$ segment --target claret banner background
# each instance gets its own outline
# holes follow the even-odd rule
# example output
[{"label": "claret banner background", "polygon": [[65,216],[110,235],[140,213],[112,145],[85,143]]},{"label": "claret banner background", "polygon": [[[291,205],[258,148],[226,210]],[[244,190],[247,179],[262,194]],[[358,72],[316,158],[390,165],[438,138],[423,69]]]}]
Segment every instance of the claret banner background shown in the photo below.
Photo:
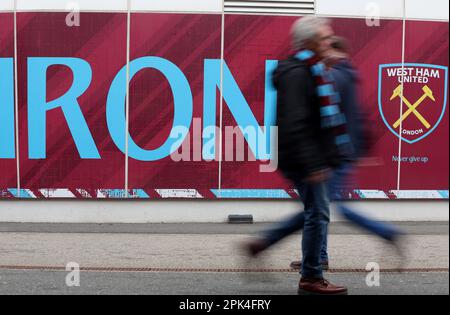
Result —
[{"label": "claret banner background", "polygon": [[[269,163],[243,135],[240,129],[256,125],[269,143],[268,127],[273,124],[274,92],[269,76],[277,62],[289,56],[289,30],[296,16],[221,13],[222,6],[215,6],[213,0],[204,11],[200,0],[197,8],[183,10],[145,9],[131,11],[129,28],[126,1],[110,1],[101,9],[82,11],[79,15],[64,6],[47,11],[44,4],[39,10],[32,6],[19,8],[14,19],[14,6],[0,5],[0,198],[118,198],[289,199],[298,197],[297,192],[276,172],[260,172]],[[353,63],[360,72],[360,100],[377,138],[370,160],[358,170],[358,186],[343,195],[343,199],[448,199],[449,176],[448,59],[448,22],[415,20],[398,19],[381,19],[378,26],[368,26],[365,18],[331,18],[336,33],[349,39]],[[178,146],[170,139],[177,126],[185,126],[187,133]],[[245,159],[229,161],[225,156],[236,156],[236,146],[229,142],[244,143]],[[126,96],[127,63],[130,74],[128,118]],[[169,156],[174,147],[183,154],[180,162]],[[234,128],[234,138],[227,137],[225,127]],[[219,127],[214,133],[205,132],[209,128]],[[139,8],[143,1],[134,1],[134,7]],[[13,74],[17,64],[17,87]],[[403,100],[397,91],[403,85]]]}]

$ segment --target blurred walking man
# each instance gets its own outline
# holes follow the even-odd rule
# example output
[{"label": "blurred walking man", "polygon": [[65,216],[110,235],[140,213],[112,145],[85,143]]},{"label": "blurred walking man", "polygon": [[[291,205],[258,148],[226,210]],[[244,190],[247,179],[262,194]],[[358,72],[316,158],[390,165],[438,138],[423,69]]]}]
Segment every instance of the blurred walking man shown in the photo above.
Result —
[{"label": "blurred walking man", "polygon": [[286,236],[303,228],[302,250],[303,260],[298,294],[347,295],[347,288],[332,284],[323,278],[323,271],[320,258],[321,248],[326,239],[329,220],[329,197],[327,183],[331,172],[353,154],[350,138],[347,133],[346,120],[339,103],[340,98],[335,89],[333,81],[328,75],[325,65],[321,61],[330,49],[334,33],[327,20],[311,16],[299,19],[294,25],[291,32],[293,48],[296,53],[289,59],[280,63],[274,74],[274,84],[278,91],[277,120],[279,143],[279,167],[285,176],[294,183],[298,190],[304,207],[303,211],[271,230],[265,232],[262,238],[247,244],[246,248],[251,256],[255,256]]},{"label": "blurred walking man", "polygon": [[[347,123],[347,129],[355,152],[340,166],[334,170],[328,185],[330,200],[334,202],[339,213],[350,222],[372,233],[389,242],[397,251],[402,260],[405,258],[402,250],[402,241],[403,233],[396,227],[390,224],[379,222],[358,213],[342,202],[343,196],[348,195],[357,185],[357,180],[354,175],[355,164],[362,158],[369,153],[372,141],[368,135],[367,128],[368,123],[363,114],[359,103],[357,89],[358,91],[359,74],[350,61],[348,51],[348,42],[343,38],[335,36],[332,40],[332,48],[326,54],[325,62],[330,67],[329,72],[335,83],[336,89],[340,96],[343,111],[346,117]],[[323,267],[328,268],[328,258],[327,239],[326,237],[321,248],[321,262]],[[301,261],[295,261],[290,264],[295,269],[301,269]]]},{"label": "blurred walking man", "polygon": [[[393,225],[376,221],[362,215],[353,210],[342,202],[342,196],[348,195],[357,185],[354,173],[355,164],[369,152],[372,140],[368,139],[367,125],[359,105],[357,89],[359,78],[358,72],[351,64],[348,53],[348,43],[344,38],[336,36],[332,40],[332,48],[326,54],[326,64],[330,67],[329,72],[335,83],[336,89],[340,95],[342,107],[347,121],[347,128],[354,150],[354,154],[343,164],[334,170],[328,185],[330,200],[334,202],[339,213],[350,222],[372,233],[389,242],[397,251],[401,259],[405,259],[401,244],[403,234],[398,228]],[[320,254],[322,267],[328,268],[328,256],[327,239],[325,238]],[[301,261],[295,261],[290,264],[295,269],[301,269]]]}]

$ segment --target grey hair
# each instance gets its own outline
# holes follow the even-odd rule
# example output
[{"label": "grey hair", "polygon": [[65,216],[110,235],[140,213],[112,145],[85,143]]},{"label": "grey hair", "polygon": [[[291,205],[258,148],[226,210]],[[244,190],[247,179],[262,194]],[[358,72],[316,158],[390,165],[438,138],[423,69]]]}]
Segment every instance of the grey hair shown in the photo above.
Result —
[{"label": "grey hair", "polygon": [[314,39],[317,34],[318,30],[321,26],[329,25],[330,21],[327,19],[314,16],[307,16],[299,19],[295,22],[291,30],[292,45],[295,50],[299,50],[305,48],[305,44],[310,40]]}]

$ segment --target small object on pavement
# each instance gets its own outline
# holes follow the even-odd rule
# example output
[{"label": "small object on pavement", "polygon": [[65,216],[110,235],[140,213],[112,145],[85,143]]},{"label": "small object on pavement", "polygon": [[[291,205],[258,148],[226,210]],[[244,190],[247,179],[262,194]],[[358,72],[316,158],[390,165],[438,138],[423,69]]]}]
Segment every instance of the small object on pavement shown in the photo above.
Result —
[{"label": "small object on pavement", "polygon": [[229,215],[228,219],[228,223],[233,224],[253,224],[253,216],[251,215]]}]

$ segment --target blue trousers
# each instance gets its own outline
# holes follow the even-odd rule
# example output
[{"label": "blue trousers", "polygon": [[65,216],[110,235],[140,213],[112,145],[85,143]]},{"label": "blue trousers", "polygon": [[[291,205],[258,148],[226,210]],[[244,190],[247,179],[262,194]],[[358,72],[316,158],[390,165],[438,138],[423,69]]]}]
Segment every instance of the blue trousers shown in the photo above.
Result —
[{"label": "blue trousers", "polygon": [[289,235],[299,230],[303,229],[302,246],[302,255],[303,259],[302,270],[303,277],[310,278],[322,278],[323,274],[320,257],[322,248],[322,244],[326,243],[327,233],[327,228],[330,219],[329,204],[330,204],[327,183],[309,184],[302,181],[300,176],[294,173],[289,173],[288,177],[293,181],[297,188],[301,197],[301,200],[304,206],[304,210],[293,217],[270,230],[264,233],[264,238],[270,245],[274,244]]},{"label": "blue trousers", "polygon": [[[346,164],[335,170],[330,181],[326,184],[309,185],[295,179],[295,174],[288,174],[288,177],[293,180],[299,192],[305,210],[300,212],[292,217],[262,234],[270,246],[288,236],[304,228],[302,244],[303,252],[302,276],[306,277],[312,276],[315,277],[322,274],[320,262],[328,261],[328,244],[327,240],[329,217],[329,206],[330,200],[335,202],[338,212],[349,221],[386,240],[391,241],[401,233],[395,226],[377,221],[359,214],[355,211],[344,205],[339,201],[342,192],[352,191],[354,187],[352,179],[352,164]],[[317,256],[317,248],[321,248]],[[319,228],[324,230],[318,232]]]}]

